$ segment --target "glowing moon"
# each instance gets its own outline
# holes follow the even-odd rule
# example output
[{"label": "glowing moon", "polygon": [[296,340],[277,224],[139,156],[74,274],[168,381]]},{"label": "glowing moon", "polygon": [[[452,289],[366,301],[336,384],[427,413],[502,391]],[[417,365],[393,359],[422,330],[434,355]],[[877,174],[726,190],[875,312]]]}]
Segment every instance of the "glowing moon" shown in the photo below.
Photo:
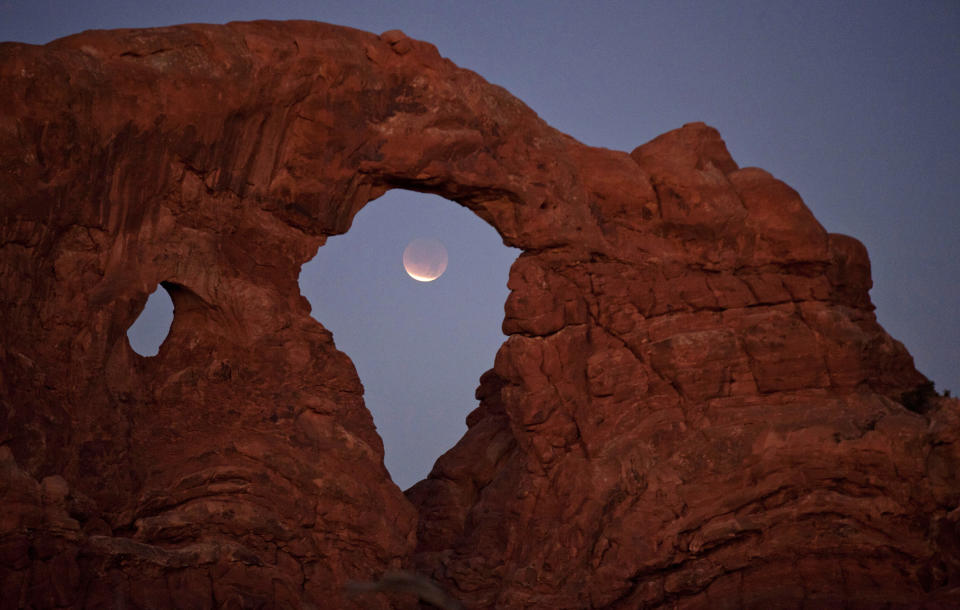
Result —
[{"label": "glowing moon", "polygon": [[403,265],[409,276],[417,281],[428,282],[435,280],[443,274],[447,267],[448,259],[446,248],[439,240],[426,238],[418,238],[410,242],[403,251]]}]

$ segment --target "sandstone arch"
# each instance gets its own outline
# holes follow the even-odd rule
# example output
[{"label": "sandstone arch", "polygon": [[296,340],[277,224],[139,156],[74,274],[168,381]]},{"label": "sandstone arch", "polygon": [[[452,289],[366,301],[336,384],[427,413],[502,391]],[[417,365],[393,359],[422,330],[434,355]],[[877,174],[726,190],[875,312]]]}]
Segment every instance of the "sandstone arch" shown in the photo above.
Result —
[{"label": "sandstone arch", "polygon": [[[339,593],[343,582],[409,564],[442,579],[473,606],[605,607],[755,605],[765,601],[851,604],[942,599],[958,586],[958,406],[936,399],[925,414],[907,411],[896,399],[924,381],[906,351],[876,324],[869,298],[869,261],[856,240],[824,231],[791,189],[758,168],[739,169],[713,128],[692,123],[627,153],[587,147],[551,128],[507,92],[444,60],[431,45],[392,32],[376,35],[305,21],[83,33],[41,47],[5,44],[0,53],[0,191],[3,195],[1,457],[4,465],[3,595],[37,605],[79,606],[115,602],[159,606],[349,604]],[[296,284],[299,269],[328,235],[344,232],[363,204],[393,186],[439,194],[470,208],[524,253],[512,269],[504,330],[510,335],[483,381],[467,435],[405,499],[389,481],[353,366],[309,316]],[[153,285],[171,284],[177,309],[165,353],[147,365],[132,357],[124,335]]]}]

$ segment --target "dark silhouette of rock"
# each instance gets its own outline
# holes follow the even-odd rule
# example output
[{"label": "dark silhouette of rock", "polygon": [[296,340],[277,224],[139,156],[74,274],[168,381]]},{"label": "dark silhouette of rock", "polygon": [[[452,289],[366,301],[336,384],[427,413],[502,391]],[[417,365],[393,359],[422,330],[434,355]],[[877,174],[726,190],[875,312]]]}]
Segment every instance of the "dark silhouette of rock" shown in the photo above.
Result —
[{"label": "dark silhouette of rock", "polygon": [[431,607],[446,610],[463,610],[463,605],[435,582],[419,574],[403,570],[392,570],[384,573],[378,581],[355,582],[348,583],[345,588],[348,593],[355,595],[363,595],[389,592],[415,595],[417,599]]},{"label": "dark silhouette of rock", "polygon": [[[547,125],[512,95],[442,58],[434,47],[392,30],[382,36],[311,22],[258,22],[82,33],[41,46],[0,44],[0,596],[4,607],[414,607],[410,596],[345,596],[343,585],[404,567],[431,575],[469,607],[875,607],[879,605],[950,607],[960,587],[960,402],[924,394],[923,410],[900,402],[927,383],[904,348],[877,325],[869,298],[869,260],[859,241],[825,232],[792,189],[760,169],[737,167],[715,129],[692,123],[626,153],[587,147]],[[503,328],[509,337],[481,381],[467,433],[405,497],[391,481],[354,366],[311,315],[296,283],[300,267],[330,235],[345,232],[362,205],[395,187],[437,193],[474,211],[523,252],[511,271]],[[175,301],[175,320],[158,356],[146,360],[131,351],[125,333],[159,282]]]}]

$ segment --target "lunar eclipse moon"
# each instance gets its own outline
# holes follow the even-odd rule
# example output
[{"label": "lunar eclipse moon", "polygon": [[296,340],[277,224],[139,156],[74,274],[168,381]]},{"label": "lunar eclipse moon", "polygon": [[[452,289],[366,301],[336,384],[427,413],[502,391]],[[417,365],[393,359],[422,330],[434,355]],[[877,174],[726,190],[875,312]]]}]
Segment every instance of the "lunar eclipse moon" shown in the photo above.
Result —
[{"label": "lunar eclipse moon", "polygon": [[411,241],[403,251],[403,265],[408,275],[415,280],[422,282],[430,282],[440,277],[446,270],[448,259],[446,248],[440,240],[429,238],[418,238]]}]

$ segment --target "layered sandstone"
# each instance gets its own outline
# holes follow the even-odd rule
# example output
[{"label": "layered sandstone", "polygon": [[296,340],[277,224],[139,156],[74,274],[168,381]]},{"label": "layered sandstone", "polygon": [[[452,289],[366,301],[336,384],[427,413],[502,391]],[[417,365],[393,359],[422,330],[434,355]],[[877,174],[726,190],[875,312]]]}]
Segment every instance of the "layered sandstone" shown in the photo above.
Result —
[{"label": "layered sandstone", "polygon": [[[578,608],[921,605],[948,606],[960,586],[960,408],[958,402],[910,392],[926,382],[903,347],[880,328],[872,312],[868,254],[854,238],[826,233],[792,189],[760,169],[737,167],[715,129],[689,124],[627,153],[587,147],[548,126],[512,95],[442,58],[433,47],[393,31],[381,36],[310,22],[255,23],[83,33],[42,46],[0,44],[0,325],[0,599],[13,607],[414,607],[412,597],[344,597],[343,584],[404,566],[431,574],[471,607]],[[523,253],[511,269],[503,330],[509,337],[481,381],[467,434],[406,497],[391,481],[355,369],[311,313],[296,284],[300,267],[330,235],[345,232],[361,206],[394,187],[437,193],[474,211]],[[175,300],[175,323],[158,356],[147,359],[133,353],[124,335],[158,282]]]}]

